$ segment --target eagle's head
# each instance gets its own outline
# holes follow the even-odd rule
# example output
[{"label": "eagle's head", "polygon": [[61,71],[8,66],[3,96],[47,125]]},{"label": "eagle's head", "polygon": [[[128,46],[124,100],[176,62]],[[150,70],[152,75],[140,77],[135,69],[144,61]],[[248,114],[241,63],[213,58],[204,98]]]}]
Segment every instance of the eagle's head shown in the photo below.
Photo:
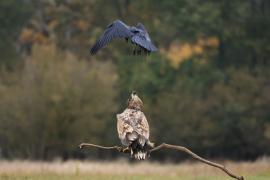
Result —
[{"label": "eagle's head", "polygon": [[132,91],[132,92],[128,100],[127,105],[128,103],[128,108],[131,109],[142,110],[143,104],[142,100],[139,98],[136,92],[137,91]]}]

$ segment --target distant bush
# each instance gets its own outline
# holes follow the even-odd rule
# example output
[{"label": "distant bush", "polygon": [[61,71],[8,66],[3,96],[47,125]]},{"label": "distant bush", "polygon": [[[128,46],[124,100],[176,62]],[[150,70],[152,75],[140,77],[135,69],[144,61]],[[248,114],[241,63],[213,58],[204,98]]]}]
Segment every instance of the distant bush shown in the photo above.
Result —
[{"label": "distant bush", "polygon": [[99,143],[103,142],[103,134],[106,134],[108,121],[111,121],[112,113],[116,111],[117,106],[114,102],[115,95],[114,84],[117,76],[111,63],[100,63],[94,60],[90,62],[78,59],[69,53],[58,51],[55,46],[35,46],[33,50],[33,55],[25,60],[23,69],[13,72],[2,72],[0,83],[0,146],[5,157],[15,157],[41,159],[49,159],[55,156],[69,157],[78,149],[76,145],[83,141],[89,141]]}]

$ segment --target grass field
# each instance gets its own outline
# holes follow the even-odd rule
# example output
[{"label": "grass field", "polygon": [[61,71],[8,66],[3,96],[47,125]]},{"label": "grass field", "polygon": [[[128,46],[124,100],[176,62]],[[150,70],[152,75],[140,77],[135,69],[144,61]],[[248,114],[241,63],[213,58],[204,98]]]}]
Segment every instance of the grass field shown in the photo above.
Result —
[{"label": "grass field", "polygon": [[[44,162],[14,161],[0,161],[0,179],[7,180],[15,179],[32,180],[100,180],[173,180],[229,180],[230,178],[220,170],[200,163],[188,162],[177,164],[166,163],[166,164],[143,162],[129,164],[127,161],[107,162],[91,162],[89,161],[85,162],[79,161],[57,162],[50,163]],[[229,170],[230,169],[237,174],[242,175],[249,180],[270,180],[270,159],[262,159],[255,162],[223,162]]]}]

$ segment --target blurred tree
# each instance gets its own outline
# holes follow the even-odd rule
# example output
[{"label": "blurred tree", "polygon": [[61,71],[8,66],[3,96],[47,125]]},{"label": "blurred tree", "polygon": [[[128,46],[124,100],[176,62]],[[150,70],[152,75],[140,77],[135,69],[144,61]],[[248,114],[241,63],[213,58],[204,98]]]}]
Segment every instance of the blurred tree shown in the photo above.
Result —
[{"label": "blurred tree", "polygon": [[[256,78],[246,69],[241,71],[234,69],[228,69],[229,77],[224,76],[223,72],[219,70],[209,69],[209,66],[201,65],[194,65],[186,72],[182,72],[176,84],[172,88],[157,95],[158,101],[151,115],[152,122],[156,121],[160,123],[154,123],[154,137],[163,142],[180,143],[197,151],[209,156],[216,156],[224,157],[249,159],[258,157],[261,154],[268,153],[269,144],[269,140],[265,134],[265,128],[269,122],[269,114],[267,108],[269,101],[269,95],[265,93],[270,87],[268,81],[269,72],[258,70]],[[249,135],[252,131],[252,136]]]},{"label": "blurred tree", "polygon": [[[15,50],[15,40],[19,36],[19,45],[31,50],[22,67],[15,68],[12,73],[1,70],[0,93],[0,111],[2,119],[0,125],[0,142],[5,156],[18,157],[48,158],[59,155],[66,156],[79,152],[72,146],[81,140],[106,143],[119,142],[110,134],[115,133],[115,113],[122,109],[131,90],[137,90],[145,104],[144,109],[149,120],[153,139],[189,146],[200,154],[213,157],[252,158],[269,153],[269,80],[270,0],[201,1],[197,0],[163,1],[145,0],[140,1],[116,0],[109,2],[105,0],[80,1],[76,0],[56,0],[44,1],[23,0],[19,2],[12,1],[0,1],[1,37],[0,48],[3,56],[2,60],[14,65],[12,61]],[[129,56],[130,48],[116,41],[116,46],[110,46],[95,56],[89,56],[89,48],[110,22],[119,18],[131,25],[142,21],[149,31],[154,42],[159,47],[160,52],[147,57]],[[18,145],[21,137],[25,137],[25,143],[12,151],[7,150]],[[56,47],[45,48],[44,44],[56,44]],[[103,156],[98,151],[93,157]],[[35,140],[32,134],[40,135]],[[171,152],[176,157],[181,158],[178,154]]]},{"label": "blurred tree", "polygon": [[0,145],[3,150],[4,155],[8,157],[24,157],[37,159],[41,158],[48,159],[59,156],[66,158],[71,156],[77,149],[76,145],[83,141],[89,141],[99,143],[104,142],[103,136],[106,132],[108,121],[111,121],[112,113],[116,111],[117,106],[114,102],[114,98],[116,94],[113,88],[116,76],[110,63],[102,64],[95,62],[90,63],[83,60],[79,61],[71,53],[58,53],[56,48],[52,46],[45,47],[35,46],[33,52],[33,56],[27,59],[23,70],[9,75],[12,77],[1,80],[1,88],[0,92],[1,100],[1,106],[0,111],[1,117],[0,134],[1,138]]},{"label": "blurred tree", "polygon": [[16,41],[18,37],[18,35],[21,29],[26,23],[31,14],[31,8],[29,8],[28,4],[23,1],[9,0],[2,0],[0,3],[0,40],[1,38],[0,45],[1,52],[0,57],[0,65],[3,66],[7,66],[5,67],[10,68],[14,67],[17,57],[16,45]]}]

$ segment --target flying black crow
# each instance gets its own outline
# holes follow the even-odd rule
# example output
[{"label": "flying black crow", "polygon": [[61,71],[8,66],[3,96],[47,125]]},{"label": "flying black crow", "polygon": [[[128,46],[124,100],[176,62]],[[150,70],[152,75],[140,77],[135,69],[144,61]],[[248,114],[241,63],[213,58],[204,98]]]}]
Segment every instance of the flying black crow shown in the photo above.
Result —
[{"label": "flying black crow", "polygon": [[135,47],[133,51],[133,54],[144,55],[146,55],[152,52],[157,51],[157,49],[153,44],[148,33],[147,32],[143,24],[139,23],[135,26],[129,26],[124,23],[120,20],[117,20],[107,26],[106,30],[104,32],[101,36],[93,46],[90,51],[92,55],[96,54],[98,51],[109,43],[114,39],[118,38],[122,38],[126,39],[127,43],[130,40],[133,45],[134,43]]}]

